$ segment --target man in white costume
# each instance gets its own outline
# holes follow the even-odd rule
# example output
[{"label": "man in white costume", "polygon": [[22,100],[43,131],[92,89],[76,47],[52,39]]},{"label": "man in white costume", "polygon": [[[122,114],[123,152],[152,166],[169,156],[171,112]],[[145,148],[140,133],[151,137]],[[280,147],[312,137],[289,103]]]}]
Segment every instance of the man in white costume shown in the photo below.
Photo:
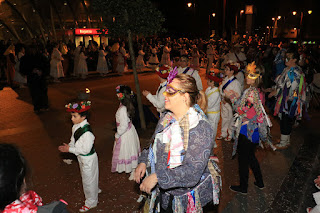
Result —
[{"label": "man in white costume", "polygon": [[230,103],[229,97],[226,96],[225,93],[232,90],[236,93],[237,93],[239,98],[241,95],[241,86],[239,82],[235,77],[234,75],[238,70],[238,69],[235,65],[227,64],[226,63],[225,70],[225,76],[226,76],[223,80],[219,88],[222,99],[221,110],[221,117],[222,121],[221,128],[221,135],[216,139],[225,139],[225,141],[230,141],[232,136],[233,111],[232,107]]},{"label": "man in white costume", "polygon": [[180,65],[178,69],[177,68],[178,74],[186,74],[192,76],[196,81],[196,83],[198,90],[203,90],[202,82],[197,70],[195,70],[192,68],[188,66],[189,60],[187,56],[181,56],[180,59]]},{"label": "man in white costume", "polygon": [[158,75],[159,76],[160,84],[155,95],[152,95],[149,91],[145,90],[142,92],[145,97],[150,101],[157,110],[161,118],[161,112],[162,114],[165,110],[165,98],[163,94],[164,91],[165,93],[167,82],[167,78],[171,70],[171,67],[166,65],[159,67],[156,68],[156,72]]}]

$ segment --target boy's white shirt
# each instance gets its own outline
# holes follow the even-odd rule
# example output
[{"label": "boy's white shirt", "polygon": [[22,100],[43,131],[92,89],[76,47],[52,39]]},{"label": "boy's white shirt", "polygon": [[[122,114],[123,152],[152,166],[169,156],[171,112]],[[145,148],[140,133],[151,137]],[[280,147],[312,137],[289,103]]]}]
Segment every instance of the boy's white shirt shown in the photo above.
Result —
[{"label": "boy's white shirt", "polygon": [[[146,97],[153,105],[157,110],[159,113],[163,112],[165,109],[165,98],[163,94],[166,88],[165,86],[167,83],[167,81],[161,83],[157,90],[156,95],[152,95],[150,92]],[[163,88],[161,88],[159,92],[159,89],[161,87]]]},{"label": "boy's white shirt", "polygon": [[84,126],[84,125],[89,124],[86,118],[85,120],[78,124],[74,124],[72,128],[72,134],[69,145],[69,152],[74,154],[77,156],[81,154],[85,155],[89,153],[91,150],[94,143],[95,137],[90,131],[85,132],[78,140],[75,144],[74,134],[77,129]]},{"label": "boy's white shirt", "polygon": [[[207,110],[208,112],[215,111],[220,111],[220,105],[221,99],[219,89],[218,87],[208,87],[205,92],[205,93],[208,98],[208,106]],[[211,92],[212,94],[208,97],[208,96]],[[215,90],[216,92],[214,92]],[[212,93],[213,91],[214,93]],[[216,91],[217,90],[219,91]]]},{"label": "boy's white shirt", "polygon": [[240,97],[242,93],[241,90],[241,86],[240,82],[236,79],[231,82],[225,89],[226,90],[222,91],[223,86],[231,79],[233,79],[234,76],[231,76],[230,79],[227,75],[223,80],[219,88],[221,96],[224,97],[225,95],[225,93],[223,92],[232,90],[237,93],[238,93],[239,97]]}]

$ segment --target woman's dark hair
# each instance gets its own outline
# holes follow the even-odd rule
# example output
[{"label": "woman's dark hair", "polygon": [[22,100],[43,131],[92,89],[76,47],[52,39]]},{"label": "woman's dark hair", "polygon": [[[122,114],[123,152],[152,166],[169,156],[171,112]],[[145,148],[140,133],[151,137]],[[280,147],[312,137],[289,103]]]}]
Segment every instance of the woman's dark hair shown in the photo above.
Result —
[{"label": "woman's dark hair", "polygon": [[125,106],[127,107],[127,111],[130,119],[132,120],[134,118],[135,112],[134,101],[135,103],[135,98],[134,94],[129,86],[124,85],[120,85],[119,93],[123,93],[124,97],[120,102]]},{"label": "woman's dark hair", "polygon": [[16,146],[9,144],[0,144],[0,210],[3,210],[6,206],[14,201],[20,197],[21,188],[22,188],[26,174],[26,168],[27,170],[26,162],[24,158],[19,150]]}]

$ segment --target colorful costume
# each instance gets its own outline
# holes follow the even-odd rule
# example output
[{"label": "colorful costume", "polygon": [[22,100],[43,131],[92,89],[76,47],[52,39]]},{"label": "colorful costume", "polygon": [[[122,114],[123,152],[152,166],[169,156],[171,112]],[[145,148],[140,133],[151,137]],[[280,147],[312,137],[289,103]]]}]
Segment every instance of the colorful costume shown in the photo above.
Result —
[{"label": "colorful costume", "polygon": [[274,111],[274,115],[279,115],[280,119],[281,139],[281,146],[285,146],[289,144],[290,140],[290,136],[294,119],[301,120],[304,106],[306,99],[306,85],[305,76],[299,66],[297,66],[290,68],[286,67],[283,71],[276,79],[276,84],[275,88],[277,92],[276,98],[277,99]]},{"label": "colorful costume", "polygon": [[[235,141],[234,144],[233,156],[238,150],[238,157],[240,182],[240,186],[230,186],[233,187],[238,187],[238,191],[246,193],[248,187],[249,167],[251,168],[256,180],[255,184],[259,187],[263,189],[264,185],[260,168],[259,163],[255,156],[255,147],[259,144],[260,140],[263,141],[268,142],[268,125],[267,116],[263,108],[264,96],[256,87],[251,87],[245,90],[241,98],[234,104],[234,108],[236,113],[235,129],[233,137]],[[232,96],[231,99],[233,101],[235,100]]]},{"label": "colorful costume", "polygon": [[181,213],[184,212],[201,212],[203,206],[212,201],[215,205],[219,203],[219,196],[221,180],[217,175],[212,175],[209,170],[211,162],[208,158],[213,147],[213,131],[203,112],[197,104],[193,106],[188,111],[184,117],[178,121],[174,119],[172,113],[168,112],[162,116],[156,128],[154,136],[154,141],[149,147],[149,149],[144,149],[139,158],[139,163],[146,163],[148,174],[156,173],[158,181],[158,185],[152,192],[150,203],[150,212],[160,208],[157,201],[159,201],[162,209],[168,209],[172,208],[173,212]]}]

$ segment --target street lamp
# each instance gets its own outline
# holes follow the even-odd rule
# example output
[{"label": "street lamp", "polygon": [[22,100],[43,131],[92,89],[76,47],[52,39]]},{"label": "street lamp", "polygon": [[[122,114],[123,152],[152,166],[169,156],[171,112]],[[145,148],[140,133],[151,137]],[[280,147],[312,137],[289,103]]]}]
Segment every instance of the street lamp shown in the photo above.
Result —
[{"label": "street lamp", "polygon": [[[236,14],[235,19],[235,28],[237,32],[238,30],[238,14]],[[244,12],[244,10],[240,10],[240,24],[241,22],[241,17]]]},{"label": "street lamp", "polygon": [[192,3],[190,2],[186,5],[190,8],[192,5]]},{"label": "street lamp", "polygon": [[209,35],[211,31],[210,32],[211,28],[211,15],[212,15],[213,19],[216,15],[216,13],[212,13],[212,14],[209,14]]},{"label": "street lamp", "polygon": [[308,14],[311,15],[312,14],[312,10],[308,10]]},{"label": "street lamp", "polygon": [[291,13],[295,16],[297,13],[298,12],[294,11]]}]

